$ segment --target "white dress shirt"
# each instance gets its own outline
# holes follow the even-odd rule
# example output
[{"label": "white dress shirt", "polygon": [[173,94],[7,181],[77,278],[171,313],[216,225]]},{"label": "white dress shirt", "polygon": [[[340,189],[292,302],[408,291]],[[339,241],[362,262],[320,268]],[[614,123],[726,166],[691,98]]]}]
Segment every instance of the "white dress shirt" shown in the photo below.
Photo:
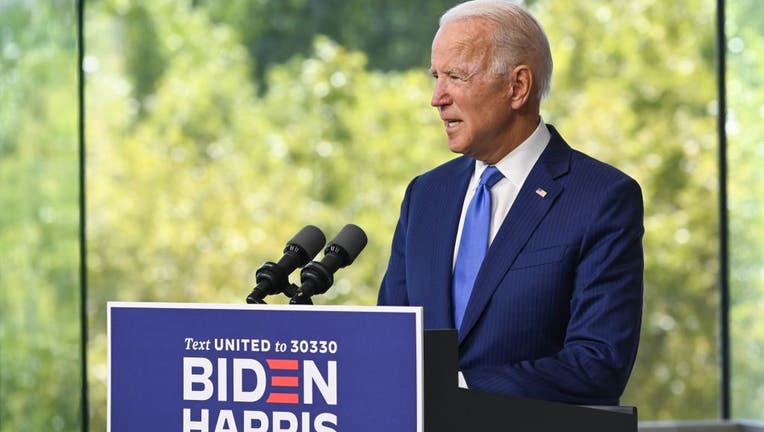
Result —
[{"label": "white dress shirt", "polygon": [[[522,143],[508,154],[495,165],[504,177],[495,184],[490,190],[492,203],[491,218],[491,225],[489,231],[489,245],[493,240],[516,198],[522,186],[550,139],[551,135],[542,118],[534,132]],[[482,173],[487,166],[484,162],[476,161],[474,170],[465,196],[456,238],[452,266],[454,266],[459,248],[462,230],[467,210],[471,200],[475,193]]]},{"label": "white dress shirt", "polygon": [[[491,217],[491,225],[489,231],[489,246],[495,237],[527,177],[548,143],[551,135],[542,118],[537,128],[526,140],[502,159],[495,166],[505,176],[490,189],[492,202]],[[487,166],[484,162],[476,161],[474,171],[467,189],[462,209],[454,250],[452,268],[455,263],[459,248],[463,224],[469,204],[476,191],[482,173]],[[462,372],[458,370],[458,387],[463,388],[469,388]]]}]

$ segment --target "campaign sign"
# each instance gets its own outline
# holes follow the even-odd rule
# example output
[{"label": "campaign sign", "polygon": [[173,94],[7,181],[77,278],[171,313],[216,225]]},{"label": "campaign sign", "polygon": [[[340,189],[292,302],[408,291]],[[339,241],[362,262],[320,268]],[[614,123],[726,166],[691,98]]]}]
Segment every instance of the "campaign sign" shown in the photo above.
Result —
[{"label": "campaign sign", "polygon": [[389,432],[422,431],[422,308],[182,304],[160,303],[109,303],[109,386],[108,427],[111,432],[157,431],[202,432]]}]

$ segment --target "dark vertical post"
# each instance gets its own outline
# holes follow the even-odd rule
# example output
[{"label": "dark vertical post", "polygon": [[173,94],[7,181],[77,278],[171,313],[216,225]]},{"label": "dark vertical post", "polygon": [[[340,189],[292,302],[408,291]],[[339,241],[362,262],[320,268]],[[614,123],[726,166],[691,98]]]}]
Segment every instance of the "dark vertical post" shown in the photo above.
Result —
[{"label": "dark vertical post", "polygon": [[78,57],[77,61],[78,75],[78,126],[79,148],[79,217],[80,227],[79,231],[80,281],[80,320],[81,338],[80,342],[81,372],[81,411],[82,431],[87,432],[89,423],[88,375],[87,360],[88,326],[87,303],[87,273],[86,212],[85,127],[85,79],[83,67],[84,53],[84,0],[76,0]]},{"label": "dark vertical post", "polygon": [[720,362],[721,368],[720,375],[720,391],[721,415],[723,419],[730,419],[730,382],[731,378],[730,371],[731,356],[730,351],[729,311],[730,305],[729,266],[729,238],[727,180],[727,139],[725,127],[727,103],[726,96],[726,61],[725,0],[717,0],[717,57],[718,61],[717,72],[718,94],[718,130],[719,148],[718,152],[719,168],[719,254],[720,266],[719,270],[720,292]]}]

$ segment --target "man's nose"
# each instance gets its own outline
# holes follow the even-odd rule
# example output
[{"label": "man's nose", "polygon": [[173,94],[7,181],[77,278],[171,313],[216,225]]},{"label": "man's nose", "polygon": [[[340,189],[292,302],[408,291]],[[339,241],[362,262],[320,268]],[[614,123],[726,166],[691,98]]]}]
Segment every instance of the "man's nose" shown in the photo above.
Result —
[{"label": "man's nose", "polygon": [[434,85],[433,92],[431,100],[431,105],[434,107],[441,107],[450,103],[450,96],[447,90],[447,87],[443,81],[436,79]]}]

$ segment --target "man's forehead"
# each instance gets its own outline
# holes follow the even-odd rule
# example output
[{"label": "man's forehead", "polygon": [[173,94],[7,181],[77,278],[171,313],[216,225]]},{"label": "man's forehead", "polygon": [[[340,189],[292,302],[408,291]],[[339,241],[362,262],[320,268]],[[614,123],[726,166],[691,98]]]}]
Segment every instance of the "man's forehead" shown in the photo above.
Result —
[{"label": "man's forehead", "polygon": [[438,30],[433,40],[432,49],[432,54],[440,53],[459,56],[470,57],[481,56],[489,51],[491,47],[491,39],[487,28],[481,20],[471,19],[447,23]]},{"label": "man's forehead", "polygon": [[434,36],[435,39],[444,34],[454,34],[466,39],[470,39],[476,41],[487,40],[491,34],[495,31],[496,23],[486,18],[474,17],[470,18],[466,18],[448,22],[439,27]]},{"label": "man's forehead", "polygon": [[485,37],[478,37],[474,34],[468,35],[458,33],[453,35],[446,34],[444,39],[440,39],[436,38],[436,43],[434,43],[431,58],[432,68],[463,69],[472,69],[476,66],[486,61],[490,53],[490,44]]}]

